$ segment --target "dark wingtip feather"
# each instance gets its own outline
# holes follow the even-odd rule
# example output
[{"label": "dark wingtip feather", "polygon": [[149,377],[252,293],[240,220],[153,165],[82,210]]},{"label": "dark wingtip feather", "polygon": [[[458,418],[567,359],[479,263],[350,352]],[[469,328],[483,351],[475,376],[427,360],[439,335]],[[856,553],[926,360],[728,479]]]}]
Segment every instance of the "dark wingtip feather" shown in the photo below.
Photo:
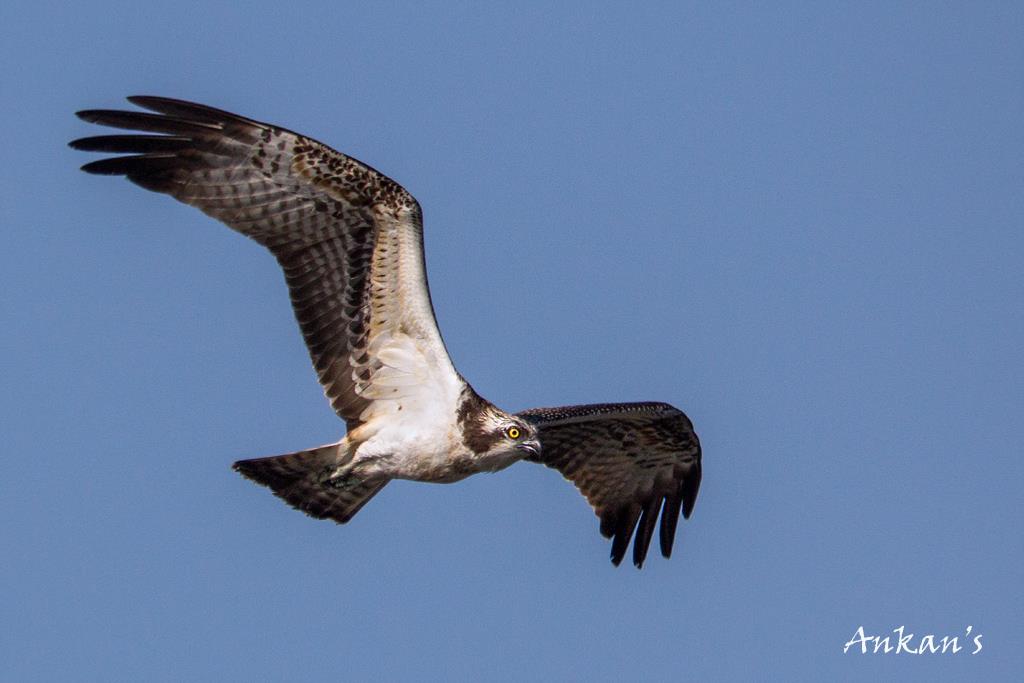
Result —
[{"label": "dark wingtip feather", "polygon": [[147,95],[134,95],[127,98],[129,102],[147,110],[174,117],[179,117],[215,125],[219,127],[226,124],[240,124],[247,126],[266,127],[266,124],[217,108],[184,100],[171,98]]},{"label": "dark wingtip feather", "polygon": [[235,462],[231,466],[232,470],[236,471],[244,477],[258,483],[263,483],[255,476],[255,469],[252,465],[252,460],[240,460]]},{"label": "dark wingtip feather", "polygon": [[96,115],[102,110],[79,110],[74,113],[76,117],[82,120],[89,122],[94,122]]},{"label": "dark wingtip feather", "polygon": [[638,569],[642,568],[644,563],[658,518],[658,512],[661,502],[661,498],[653,498],[644,508],[638,525],[634,542],[633,562]]},{"label": "dark wingtip feather", "polygon": [[621,510],[617,517],[617,522],[616,529],[611,551],[611,559],[614,565],[618,566],[624,557],[629,545],[641,513],[641,509],[637,506],[633,509],[627,509]]},{"label": "dark wingtip feather", "polygon": [[681,510],[681,493],[678,492],[672,495],[666,496],[662,510],[660,532],[659,537],[661,554],[666,558],[670,558],[674,543],[678,520]]},{"label": "dark wingtip feather", "polygon": [[600,519],[600,533],[605,538],[612,538],[615,533],[617,522],[617,515],[613,514],[604,514]]},{"label": "dark wingtip feather", "polygon": [[176,166],[176,156],[172,154],[146,154],[139,155],[116,157],[98,160],[86,164],[81,167],[82,171],[92,174],[105,175],[137,175],[142,176],[155,174]]},{"label": "dark wingtip feather", "polygon": [[175,152],[187,149],[194,144],[190,138],[178,136],[156,135],[105,135],[80,138],[67,143],[71,148],[82,151],[108,152],[115,153],[144,153]]},{"label": "dark wingtip feather", "polygon": [[610,557],[612,564],[617,567],[620,565],[628,546],[628,539],[620,546],[620,541],[619,537],[616,537],[611,550]]},{"label": "dark wingtip feather", "polygon": [[141,107],[154,111],[158,111],[154,107],[165,101],[178,102],[175,100],[159,96],[149,95],[133,95],[125,97],[126,101]]},{"label": "dark wingtip feather", "polygon": [[702,476],[701,468],[701,464],[697,461],[693,471],[685,478],[682,489],[683,501],[683,515],[685,519],[689,519],[695,506]]},{"label": "dark wingtip feather", "polygon": [[118,169],[117,165],[109,163],[118,159],[103,159],[84,164],[80,168],[83,172],[99,175],[124,175],[124,172]]},{"label": "dark wingtip feather", "polygon": [[221,130],[221,126],[205,118],[187,119],[169,115],[117,110],[94,109],[75,112],[77,117],[90,123],[124,129],[173,134],[200,135]]}]

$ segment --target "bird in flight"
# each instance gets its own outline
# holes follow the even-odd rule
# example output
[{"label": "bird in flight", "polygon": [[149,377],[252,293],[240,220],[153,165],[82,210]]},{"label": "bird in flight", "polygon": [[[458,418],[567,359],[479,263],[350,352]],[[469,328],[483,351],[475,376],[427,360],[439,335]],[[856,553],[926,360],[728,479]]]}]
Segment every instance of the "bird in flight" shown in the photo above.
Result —
[{"label": "bird in flight", "polygon": [[193,206],[269,249],[283,269],[294,312],[325,395],[348,429],[339,442],[293,453],[234,462],[234,469],[312,517],[346,523],[393,478],[447,484],[480,472],[495,472],[523,459],[553,468],[575,484],[599,516],[601,533],[612,540],[611,561],[618,566],[633,539],[633,564],[642,568],[660,514],[660,550],[670,558],[679,514],[690,517],[701,480],[701,449],[690,420],[674,406],[655,402],[581,405],[507,412],[478,395],[452,364],[438,330],[427,286],[420,205],[402,186],[365,164],[300,134],[206,106],[163,97],[135,96],[128,101],[148,111],[85,110],[76,115],[88,122],[144,134],[89,136],[69,143],[77,150],[127,154],[86,163],[81,169],[91,174],[122,175],[138,185]]}]

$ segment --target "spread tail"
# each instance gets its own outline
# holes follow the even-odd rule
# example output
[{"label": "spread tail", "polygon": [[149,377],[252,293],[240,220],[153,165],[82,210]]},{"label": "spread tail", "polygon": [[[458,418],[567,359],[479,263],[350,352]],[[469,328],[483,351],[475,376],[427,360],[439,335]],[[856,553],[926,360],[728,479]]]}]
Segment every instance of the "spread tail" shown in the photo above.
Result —
[{"label": "spread tail", "polygon": [[336,443],[325,446],[289,454],[238,461],[233,464],[233,468],[244,476],[271,489],[273,493],[296,509],[318,519],[332,519],[340,523],[346,523],[377,493],[387,484],[387,479],[361,482],[345,486],[332,485],[330,477],[342,462],[338,450],[345,448]]}]

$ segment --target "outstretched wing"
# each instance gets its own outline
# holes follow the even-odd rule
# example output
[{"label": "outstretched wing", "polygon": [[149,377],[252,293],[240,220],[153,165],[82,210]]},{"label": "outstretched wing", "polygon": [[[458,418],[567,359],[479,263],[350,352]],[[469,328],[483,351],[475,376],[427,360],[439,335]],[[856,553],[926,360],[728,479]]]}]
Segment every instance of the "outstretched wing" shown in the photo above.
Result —
[{"label": "outstretched wing", "polygon": [[611,553],[612,563],[620,564],[636,529],[633,557],[635,566],[642,567],[661,510],[660,545],[663,556],[670,557],[679,513],[688,519],[695,504],[701,477],[701,449],[691,422],[681,411],[665,403],[620,403],[531,409],[518,414],[538,428],[542,451],[535,461],[558,470],[580,490],[601,520],[601,533],[607,538],[614,538]]},{"label": "outstretched wing", "polygon": [[78,111],[78,117],[93,123],[154,134],[87,137],[70,143],[75,149],[130,154],[87,163],[82,169],[93,174],[122,175],[142,187],[169,195],[199,209],[270,249],[283,269],[295,313],[326,396],[351,432],[374,415],[401,410],[431,409],[439,395],[456,397],[462,385],[442,342],[429,297],[423,259],[421,210],[413,197],[399,185],[363,163],[291,131],[197,104],[157,97],[129,97],[130,102],[156,113],[103,110]]}]

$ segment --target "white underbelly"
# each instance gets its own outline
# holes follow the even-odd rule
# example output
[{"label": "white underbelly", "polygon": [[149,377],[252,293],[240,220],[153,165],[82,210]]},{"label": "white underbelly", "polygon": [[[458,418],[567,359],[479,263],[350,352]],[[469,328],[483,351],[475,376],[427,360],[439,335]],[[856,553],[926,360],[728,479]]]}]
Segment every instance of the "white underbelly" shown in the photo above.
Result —
[{"label": "white underbelly", "polygon": [[[465,457],[469,455],[454,424],[425,423],[415,419],[403,419],[392,413],[373,435],[359,446],[355,454],[355,466],[363,475],[426,481],[439,481],[448,479],[451,468],[462,469],[470,464]],[[468,470],[460,478],[472,473]]]}]

